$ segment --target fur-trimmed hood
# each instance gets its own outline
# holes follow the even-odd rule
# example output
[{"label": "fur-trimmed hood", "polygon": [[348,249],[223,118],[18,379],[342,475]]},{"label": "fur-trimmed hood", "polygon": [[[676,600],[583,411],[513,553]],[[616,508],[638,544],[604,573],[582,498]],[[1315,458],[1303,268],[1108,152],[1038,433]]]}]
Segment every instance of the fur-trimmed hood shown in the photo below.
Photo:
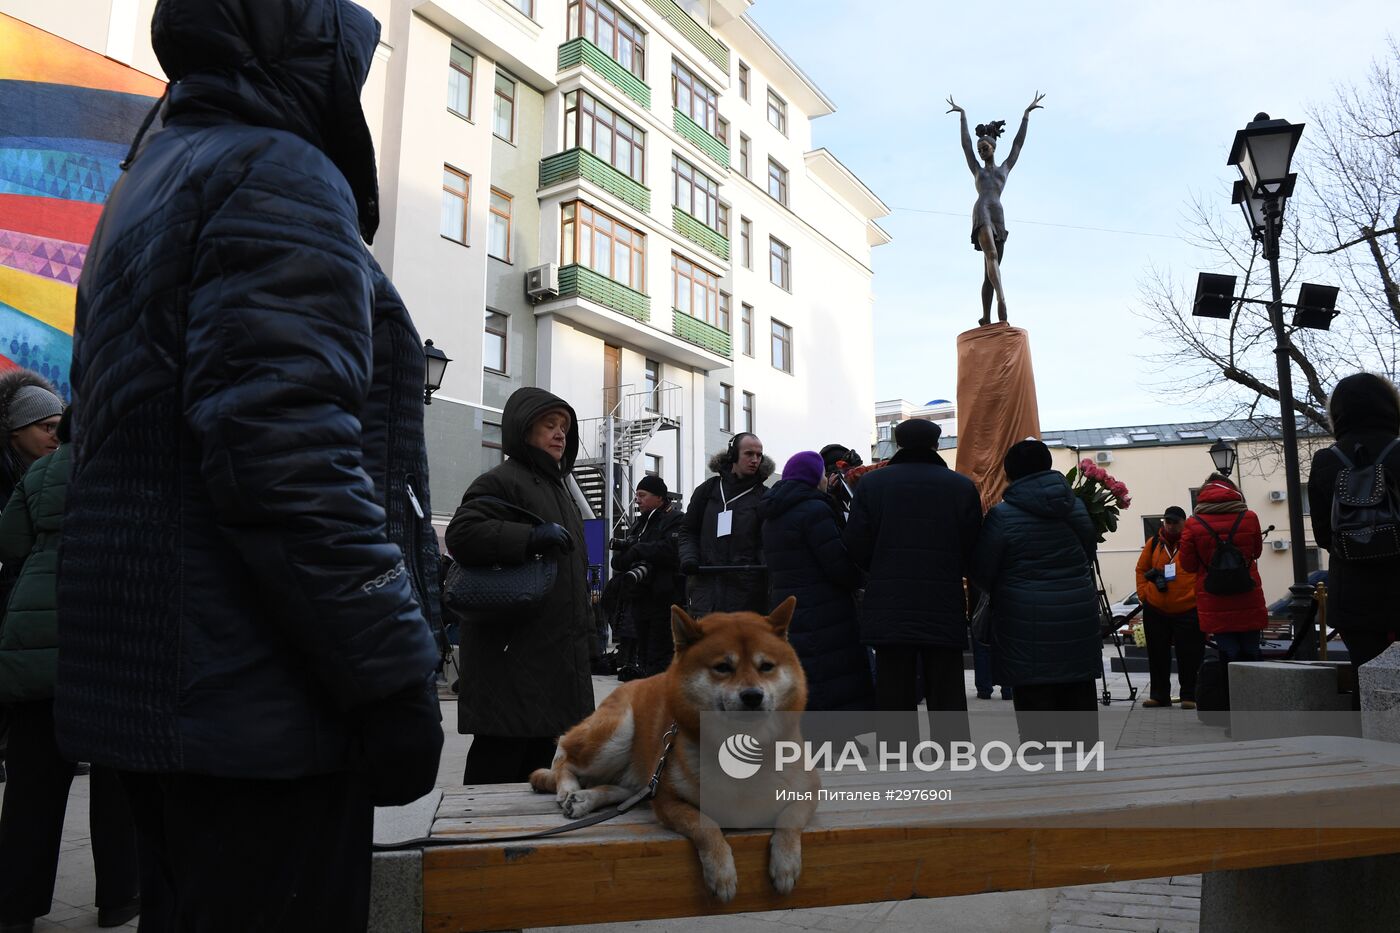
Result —
[{"label": "fur-trimmed hood", "polygon": [[[732,470],[733,463],[727,448],[714,454],[708,462],[708,467],[711,472],[720,475],[728,474]],[[774,460],[765,454],[762,459],[757,475],[759,483],[766,483],[776,470],[776,464]]]}]

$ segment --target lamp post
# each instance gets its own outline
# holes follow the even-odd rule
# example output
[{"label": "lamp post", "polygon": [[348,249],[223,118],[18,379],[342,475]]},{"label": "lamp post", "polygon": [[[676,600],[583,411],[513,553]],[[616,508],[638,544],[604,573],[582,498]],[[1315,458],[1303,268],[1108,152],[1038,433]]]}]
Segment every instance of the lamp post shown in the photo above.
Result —
[{"label": "lamp post", "polygon": [[446,367],[451,361],[444,352],[435,347],[431,338],[424,341],[425,370],[424,393],[424,405],[430,405],[432,395],[440,388]]},{"label": "lamp post", "polygon": [[1217,471],[1222,475],[1228,478],[1231,474],[1235,464],[1237,454],[1235,448],[1221,439],[1209,448],[1209,455]]},{"label": "lamp post", "polygon": [[1283,314],[1283,306],[1278,257],[1284,207],[1297,177],[1289,173],[1291,160],[1305,126],[1272,119],[1260,112],[1252,122],[1236,133],[1227,164],[1237,166],[1242,178],[1235,191],[1235,200],[1240,203],[1255,238],[1261,242],[1261,251],[1269,265],[1271,288],[1269,315],[1274,334],[1289,523],[1290,550],[1294,580],[1292,588],[1295,638],[1306,626],[1303,616],[1311,591],[1307,584],[1304,525],[1294,405],[1292,400],[1291,367]]}]

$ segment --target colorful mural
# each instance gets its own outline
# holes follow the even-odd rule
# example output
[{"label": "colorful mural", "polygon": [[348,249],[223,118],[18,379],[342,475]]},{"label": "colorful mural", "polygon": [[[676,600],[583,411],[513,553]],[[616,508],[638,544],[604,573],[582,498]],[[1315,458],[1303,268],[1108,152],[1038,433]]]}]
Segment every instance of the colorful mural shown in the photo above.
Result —
[{"label": "colorful mural", "polygon": [[43,374],[68,398],[76,286],[96,222],[139,124],[164,89],[164,82],[6,15],[0,13],[0,371],[22,366]]}]

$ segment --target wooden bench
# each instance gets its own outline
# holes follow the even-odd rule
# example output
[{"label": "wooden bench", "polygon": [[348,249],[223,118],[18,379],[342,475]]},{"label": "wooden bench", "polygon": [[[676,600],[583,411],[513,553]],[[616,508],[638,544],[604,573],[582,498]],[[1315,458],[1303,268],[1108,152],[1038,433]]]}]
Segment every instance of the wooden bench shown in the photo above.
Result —
[{"label": "wooden bench", "polygon": [[[813,907],[1062,886],[1303,863],[1400,852],[1400,746],[1349,738],[1315,737],[1111,752],[1102,773],[988,771],[910,775],[872,773],[827,775],[823,786],[833,789],[948,788],[952,800],[942,803],[824,804],[803,838],[803,873],[794,892],[783,898],[770,889],[766,871],[767,832],[729,833],[740,880],[738,896],[723,906],[705,891],[691,842],[660,827],[645,808],[573,834],[525,843],[482,844],[421,850],[421,918],[424,931],[481,931]],[[522,784],[446,790],[432,822],[433,836],[515,834],[556,826],[562,818],[551,797],[533,794]],[[1376,814],[1389,812],[1391,826],[1383,825]]]}]

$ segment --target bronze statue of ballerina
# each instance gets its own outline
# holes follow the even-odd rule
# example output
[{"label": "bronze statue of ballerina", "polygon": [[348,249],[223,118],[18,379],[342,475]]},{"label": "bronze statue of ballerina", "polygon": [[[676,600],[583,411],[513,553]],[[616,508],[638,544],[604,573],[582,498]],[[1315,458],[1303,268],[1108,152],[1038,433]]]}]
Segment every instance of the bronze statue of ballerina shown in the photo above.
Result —
[{"label": "bronze statue of ballerina", "polygon": [[1020,126],[1007,159],[999,166],[994,161],[996,140],[1004,132],[1005,120],[976,125],[976,154],[981,156],[984,164],[978,165],[969,133],[965,111],[949,97],[950,111],[959,113],[962,133],[962,145],[968,166],[974,177],[978,198],[973,208],[971,241],[974,248],[984,253],[985,273],[981,294],[983,313],[978,325],[985,326],[991,323],[991,300],[994,292],[997,299],[998,317],[1001,322],[1007,322],[1007,309],[1000,271],[1007,233],[1000,197],[1008,176],[1017,160],[1026,136],[1030,111],[1042,108],[1041,101],[1045,96],[1037,91],[1031,104],[1025,109]]}]

